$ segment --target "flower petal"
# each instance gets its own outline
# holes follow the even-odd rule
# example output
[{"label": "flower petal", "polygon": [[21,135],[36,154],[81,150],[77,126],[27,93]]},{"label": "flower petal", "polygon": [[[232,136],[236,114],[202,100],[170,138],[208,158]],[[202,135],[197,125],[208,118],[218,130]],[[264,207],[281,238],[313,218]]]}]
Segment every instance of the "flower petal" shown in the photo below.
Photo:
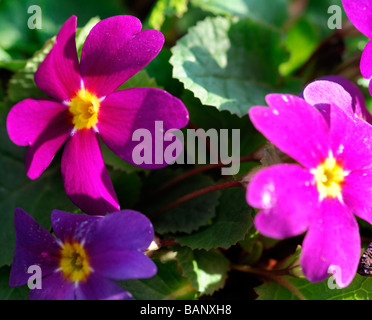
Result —
[{"label": "flower petal", "polygon": [[61,272],[56,272],[47,276],[42,279],[42,289],[38,289],[30,290],[29,297],[30,300],[76,300],[75,291],[75,282],[65,280]]},{"label": "flower petal", "polygon": [[330,136],[331,144],[330,149],[335,157],[341,159],[344,171],[351,171],[356,169],[360,169],[371,166],[372,161],[372,148],[370,147],[372,144],[372,125],[355,116],[350,116],[337,106],[331,105],[330,130]]},{"label": "flower petal", "polygon": [[360,65],[360,69],[361,73],[364,78],[369,79],[372,77],[372,61],[371,63],[372,55],[372,42],[370,41],[369,41],[364,48],[361,56]]},{"label": "flower petal", "polygon": [[342,2],[345,12],[349,19],[356,28],[362,33],[368,37],[372,39],[372,3],[368,0],[342,0]]},{"label": "flower petal", "polygon": [[[102,103],[99,116],[98,129],[103,142],[115,153],[129,163],[145,168],[152,168],[163,167],[168,164],[166,159],[164,159],[164,151],[171,142],[163,142],[165,132],[170,129],[179,129],[185,127],[188,121],[188,112],[183,103],[178,99],[163,90],[152,88],[134,88],[118,91],[109,95]],[[138,128],[148,132],[152,138],[148,146],[151,150],[149,158],[147,162],[141,164],[133,158],[133,150],[140,143],[137,141],[133,141],[133,134]],[[154,121],[161,121],[157,125]],[[142,144],[146,144],[145,140]]]},{"label": "flower petal", "polygon": [[97,216],[81,214],[76,214],[62,211],[58,210],[53,210],[51,216],[52,225],[53,231],[58,238],[63,242],[73,239],[74,240],[81,241],[85,240],[88,233],[95,228],[95,223],[99,220],[103,218],[102,216]]},{"label": "flower petal", "polygon": [[26,154],[26,159],[25,164],[27,175],[30,179],[35,179],[39,177],[49,165],[57,152],[68,139],[70,137],[71,127],[65,120],[65,114],[60,114],[50,122],[46,128],[29,148]]},{"label": "flower petal", "polygon": [[345,90],[343,86],[338,83],[325,79],[319,79],[312,82],[305,87],[303,94],[305,100],[312,105],[318,108],[318,109],[322,109],[322,105],[328,105],[332,103],[337,106],[341,108],[351,115],[355,115],[352,106],[352,97],[350,93]]},{"label": "flower petal", "polygon": [[153,227],[149,219],[139,212],[131,210],[123,210],[108,214],[97,222],[95,230],[89,234],[86,240],[86,247],[92,255],[101,254],[107,251],[109,243],[110,250],[130,250],[145,251],[149,246],[154,237],[154,232]]},{"label": "flower petal", "polygon": [[84,82],[85,88],[94,93],[99,97],[105,96],[115,91],[118,87],[144,67],[158,54],[164,43],[164,38],[161,32],[154,30],[146,30],[141,32],[141,23],[139,19],[131,16],[122,15],[108,18],[101,21],[91,30],[82,48],[81,61],[81,74]]},{"label": "flower petal", "polygon": [[134,300],[130,293],[126,291],[113,281],[92,273],[89,278],[86,282],[79,282],[78,286],[76,290],[76,299],[79,300]]},{"label": "flower petal", "polygon": [[25,146],[32,145],[45,129],[47,129],[51,122],[56,121],[56,119],[61,120],[64,116],[67,124],[68,123],[67,112],[67,107],[63,104],[48,100],[40,100],[26,99],[14,105],[7,115],[7,130],[10,138],[16,145]]},{"label": "flower petal", "polygon": [[335,271],[334,278],[338,286],[343,288],[350,284],[357,270],[361,248],[359,230],[356,220],[348,208],[337,199],[327,199],[322,200],[322,205],[318,215],[313,221],[303,241],[301,259],[300,263],[306,278],[313,282],[317,282],[322,281],[329,276],[330,267]]},{"label": "flower petal", "polygon": [[370,167],[369,169],[355,170],[350,173],[346,178],[345,176],[345,182],[342,187],[342,192],[343,198],[345,203],[352,212],[362,219],[363,219],[372,224],[372,205],[371,201],[372,197],[372,170]]},{"label": "flower petal", "polygon": [[315,167],[327,156],[329,148],[327,138],[329,129],[326,121],[320,112],[301,98],[291,95],[271,94],[266,96],[266,100],[271,108],[261,107],[253,107],[249,112],[250,118],[254,125],[262,134],[282,151],[290,156],[305,166],[310,168]]},{"label": "flower petal", "polygon": [[16,246],[10,275],[9,286],[20,286],[26,284],[31,275],[27,272],[28,268],[33,265],[39,265],[41,269],[43,277],[55,271],[58,265],[57,256],[60,248],[57,242],[53,236],[36,222],[31,216],[21,209],[16,209],[14,218],[16,237]]},{"label": "flower petal", "polygon": [[81,81],[79,67],[75,38],[76,32],[76,16],[73,16],[67,20],[58,33],[55,44],[44,60],[40,65],[34,76],[35,82],[42,91],[61,102],[64,101],[69,101],[79,89],[81,85]]},{"label": "flower petal", "polygon": [[266,236],[281,239],[301,234],[307,229],[311,220],[319,205],[318,193],[314,184],[314,177],[308,170],[294,164],[279,164],[261,170],[253,177],[248,186],[247,193],[247,201],[251,206],[262,209],[257,215],[255,219],[255,225],[258,231]]},{"label": "flower petal", "polygon": [[149,278],[155,275],[157,271],[157,267],[153,261],[143,253],[135,250],[123,250],[121,251],[113,250],[108,246],[107,251],[100,254],[91,256],[90,259],[91,267],[99,274],[107,278],[119,280]]},{"label": "flower petal", "polygon": [[97,135],[93,130],[77,130],[73,136],[68,141],[64,149],[62,157],[61,168],[62,176],[66,192],[72,201],[86,213],[90,214],[103,215],[109,212],[115,211],[119,209],[118,201],[107,170],[104,164]]}]

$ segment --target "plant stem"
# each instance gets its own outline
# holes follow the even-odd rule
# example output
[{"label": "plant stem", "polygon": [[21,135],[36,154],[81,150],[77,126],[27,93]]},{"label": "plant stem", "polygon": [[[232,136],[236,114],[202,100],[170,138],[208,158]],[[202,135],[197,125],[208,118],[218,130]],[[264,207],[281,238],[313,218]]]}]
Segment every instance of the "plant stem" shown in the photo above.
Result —
[{"label": "plant stem", "polygon": [[221,183],[204,188],[190,193],[183,196],[163,207],[150,216],[151,219],[154,219],[158,217],[167,211],[181,204],[199,196],[215,191],[234,187],[243,187],[242,183],[238,180],[233,180],[235,181],[230,181]]}]

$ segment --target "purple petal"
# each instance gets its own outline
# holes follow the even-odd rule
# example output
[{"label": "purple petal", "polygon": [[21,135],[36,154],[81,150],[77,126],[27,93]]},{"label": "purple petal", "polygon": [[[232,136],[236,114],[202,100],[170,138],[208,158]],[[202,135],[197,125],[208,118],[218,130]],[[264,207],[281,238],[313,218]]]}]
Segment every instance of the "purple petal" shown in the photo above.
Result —
[{"label": "purple petal", "polygon": [[126,291],[113,281],[100,276],[93,273],[86,282],[79,282],[78,288],[76,290],[76,296],[77,300],[133,300],[133,299],[130,293]]},{"label": "purple petal", "polygon": [[46,277],[42,279],[42,289],[36,289],[30,290],[29,297],[30,300],[76,300],[75,287],[75,283],[71,281],[66,280],[61,272],[55,272]]},{"label": "purple petal", "polygon": [[81,74],[84,82],[85,88],[94,93],[99,97],[105,96],[115,91],[118,87],[144,67],[158,54],[162,47],[164,42],[164,37],[159,31],[151,30],[141,31],[141,22],[135,17],[122,15],[124,16],[116,16],[102,20],[91,30],[82,48],[81,61]]},{"label": "purple petal", "polygon": [[13,106],[7,117],[7,130],[10,138],[16,145],[25,146],[32,145],[42,133],[44,131],[48,128],[53,121],[62,122],[63,117],[69,124],[67,107],[60,103],[48,100],[40,100],[26,99]]},{"label": "purple petal", "polygon": [[350,171],[367,167],[372,163],[372,150],[370,147],[372,144],[372,126],[364,120],[354,116],[351,117],[345,113],[342,109],[332,105],[331,108],[330,131],[331,146],[330,147],[335,158],[337,159],[341,159],[344,171]]},{"label": "purple petal", "polygon": [[[102,103],[99,116],[99,121],[97,126],[103,141],[111,150],[126,161],[134,165],[149,169],[167,166],[167,161],[164,157],[164,151],[171,142],[163,142],[164,138],[164,132],[170,129],[179,129],[185,127],[188,121],[188,112],[183,103],[178,99],[163,90],[152,88],[135,88],[118,91],[108,96]],[[141,164],[133,158],[133,150],[141,142],[133,141],[133,134],[138,128],[148,132],[152,138],[148,146],[151,150],[147,162]],[[147,142],[142,142],[143,146]],[[154,121],[162,121],[157,123]]]},{"label": "purple petal", "polygon": [[130,250],[145,251],[149,246],[154,237],[154,232],[153,227],[149,219],[139,212],[131,210],[124,210],[111,213],[99,220],[94,231],[90,233],[86,240],[86,247],[92,256],[104,253],[110,248],[110,250],[118,251],[125,250]]},{"label": "purple petal", "polygon": [[251,206],[262,209],[257,215],[255,219],[255,225],[258,231],[266,236],[280,239],[298,235],[306,231],[313,216],[316,212],[319,205],[319,196],[314,183],[314,177],[308,170],[294,164],[279,164],[264,169],[254,175],[248,186],[247,193],[247,201]]},{"label": "purple petal", "polygon": [[27,273],[28,268],[33,265],[39,265],[41,269],[43,277],[55,271],[58,266],[58,253],[60,248],[57,242],[53,236],[36,222],[31,216],[21,209],[16,209],[14,218],[16,238],[16,245],[9,283],[10,286],[18,286],[26,284],[31,275],[32,274]]},{"label": "purple petal", "polygon": [[356,170],[351,172],[346,178],[345,176],[345,182],[342,187],[342,192],[343,198],[345,203],[352,212],[362,219],[363,219],[372,224],[372,205],[371,201],[372,197],[372,169],[368,169]]},{"label": "purple petal", "polygon": [[322,206],[317,217],[313,221],[303,241],[301,259],[301,265],[306,278],[313,282],[317,282],[322,281],[329,276],[329,268],[333,265],[332,269],[335,270],[334,278],[338,286],[343,288],[350,284],[357,270],[361,248],[358,225],[355,218],[346,206],[337,199],[327,199],[322,200]]},{"label": "purple petal", "polygon": [[320,112],[301,98],[291,95],[271,94],[266,96],[266,100],[271,108],[261,107],[252,107],[249,113],[250,118],[256,128],[269,140],[281,150],[305,166],[310,168],[315,167],[328,155],[328,143],[327,138],[329,129],[326,121]]},{"label": "purple petal", "polygon": [[352,96],[345,90],[343,86],[335,82],[324,79],[319,79],[313,82],[312,82],[305,87],[303,94],[306,101],[317,108],[322,109],[323,105],[328,105],[332,103],[351,115],[355,115],[352,106]]},{"label": "purple petal", "polygon": [[96,216],[81,214],[76,214],[62,211],[58,210],[53,210],[51,216],[52,225],[53,231],[58,238],[63,242],[71,240],[81,241],[85,240],[88,233],[95,229],[95,223],[99,220],[103,218],[102,216]]},{"label": "purple petal", "polygon": [[62,176],[66,192],[72,201],[86,213],[98,215],[103,215],[109,212],[115,211],[119,209],[118,201],[107,170],[104,164],[97,135],[93,130],[77,130],[73,136],[68,141],[64,149],[62,157],[61,168]]},{"label": "purple petal", "polygon": [[44,60],[40,65],[34,76],[35,82],[42,91],[61,102],[64,101],[69,101],[79,89],[81,85],[81,82],[78,59],[75,40],[77,16],[73,16],[67,20],[58,33],[55,44]]},{"label": "purple petal", "polygon": [[368,0],[342,0],[342,3],[347,16],[354,26],[362,33],[368,37],[372,39],[372,3]]},{"label": "purple petal", "polygon": [[91,266],[95,272],[107,278],[119,280],[149,278],[155,275],[157,271],[157,268],[153,261],[143,253],[135,250],[120,250],[122,251],[112,250],[109,244],[106,251],[99,254],[96,254],[90,257]]}]

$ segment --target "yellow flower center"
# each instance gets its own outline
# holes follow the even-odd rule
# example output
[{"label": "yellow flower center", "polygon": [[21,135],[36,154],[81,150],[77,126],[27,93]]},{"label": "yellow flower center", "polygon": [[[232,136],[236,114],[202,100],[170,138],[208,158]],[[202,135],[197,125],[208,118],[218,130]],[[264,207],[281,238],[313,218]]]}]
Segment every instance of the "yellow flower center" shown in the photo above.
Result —
[{"label": "yellow flower center", "polygon": [[62,245],[60,260],[60,270],[64,273],[65,278],[73,282],[86,281],[91,271],[92,271],[90,267],[89,262],[88,256],[85,250],[81,244],[77,242],[67,242]]},{"label": "yellow flower center", "polygon": [[69,106],[69,110],[73,116],[72,121],[74,125],[75,130],[84,129],[89,129],[96,126],[98,119],[98,114],[100,106],[100,99],[96,96],[83,88],[78,91],[78,93],[71,100],[68,104]]},{"label": "yellow flower center", "polygon": [[317,166],[317,168],[312,171],[314,175],[317,187],[321,199],[328,197],[335,198],[341,195],[342,184],[344,180],[344,178],[347,174],[342,167],[331,154],[323,163]]}]

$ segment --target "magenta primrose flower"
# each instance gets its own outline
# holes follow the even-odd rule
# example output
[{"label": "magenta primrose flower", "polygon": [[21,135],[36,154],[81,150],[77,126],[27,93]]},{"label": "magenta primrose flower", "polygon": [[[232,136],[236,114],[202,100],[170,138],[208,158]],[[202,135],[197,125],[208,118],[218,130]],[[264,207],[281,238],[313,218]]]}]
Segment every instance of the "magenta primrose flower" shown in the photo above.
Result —
[{"label": "magenta primrose flower", "polygon": [[251,109],[249,115],[252,122],[262,134],[282,151],[298,162],[297,164],[277,164],[261,170],[253,176],[247,190],[247,201],[251,206],[261,209],[255,218],[255,225],[259,232],[269,237],[281,239],[299,235],[307,231],[303,241],[300,263],[305,275],[310,281],[317,282],[324,280],[329,274],[329,270],[335,270],[335,280],[339,287],[346,287],[352,280],[357,270],[361,249],[359,229],[354,214],[372,224],[372,141],[372,126],[354,113],[360,104],[355,109],[356,91],[347,92],[340,84],[331,81],[321,80],[308,85],[303,94],[306,99],[286,94],[271,94],[265,97],[270,108],[258,106]]},{"label": "magenta primrose flower", "polygon": [[[43,99],[39,100],[27,99],[18,103],[10,110],[7,120],[7,128],[10,139],[16,144],[22,146],[29,146],[26,156],[26,169],[28,178],[37,179],[49,165],[58,150],[66,143],[62,156],[61,171],[65,190],[70,199],[85,212],[91,214],[102,214],[118,210],[120,207],[100,150],[98,135],[111,150],[126,161],[135,165],[132,159],[132,151],[138,142],[132,142],[132,133],[139,128],[148,130],[155,137],[155,121],[163,121],[162,130],[179,129],[188,123],[188,112],[181,101],[163,90],[152,88],[135,88],[116,91],[118,87],[144,67],[158,54],[164,44],[164,37],[159,31],[153,30],[141,31],[141,23],[137,18],[130,16],[116,16],[100,21],[90,32],[83,46],[79,63],[75,41],[77,17],[72,16],[62,27],[57,36],[54,46],[39,67],[34,77],[37,86],[54,100]],[[166,166],[166,162],[159,164],[142,164],[143,168],[157,168]]]},{"label": "magenta primrose flower", "polygon": [[[341,0],[346,14],[351,22],[359,31],[370,39],[372,39],[372,0]],[[370,40],[365,47],[362,54],[360,64],[360,70],[363,77],[367,79],[372,79],[372,43]],[[372,81],[369,85],[369,90],[372,95]]]},{"label": "magenta primrose flower", "polygon": [[55,237],[43,228],[29,215],[21,209],[15,209],[15,218],[16,245],[9,283],[11,287],[26,285],[32,273],[26,273],[30,266],[39,266],[41,271],[41,288],[36,287],[31,290],[28,298],[40,300],[70,300],[133,299],[130,293],[121,288],[114,280],[119,280],[152,277],[158,271],[152,260],[143,253],[149,246],[154,236],[153,226],[147,217],[138,212],[130,210],[117,211],[104,216],[83,215],[54,210],[51,215],[52,226]]}]

